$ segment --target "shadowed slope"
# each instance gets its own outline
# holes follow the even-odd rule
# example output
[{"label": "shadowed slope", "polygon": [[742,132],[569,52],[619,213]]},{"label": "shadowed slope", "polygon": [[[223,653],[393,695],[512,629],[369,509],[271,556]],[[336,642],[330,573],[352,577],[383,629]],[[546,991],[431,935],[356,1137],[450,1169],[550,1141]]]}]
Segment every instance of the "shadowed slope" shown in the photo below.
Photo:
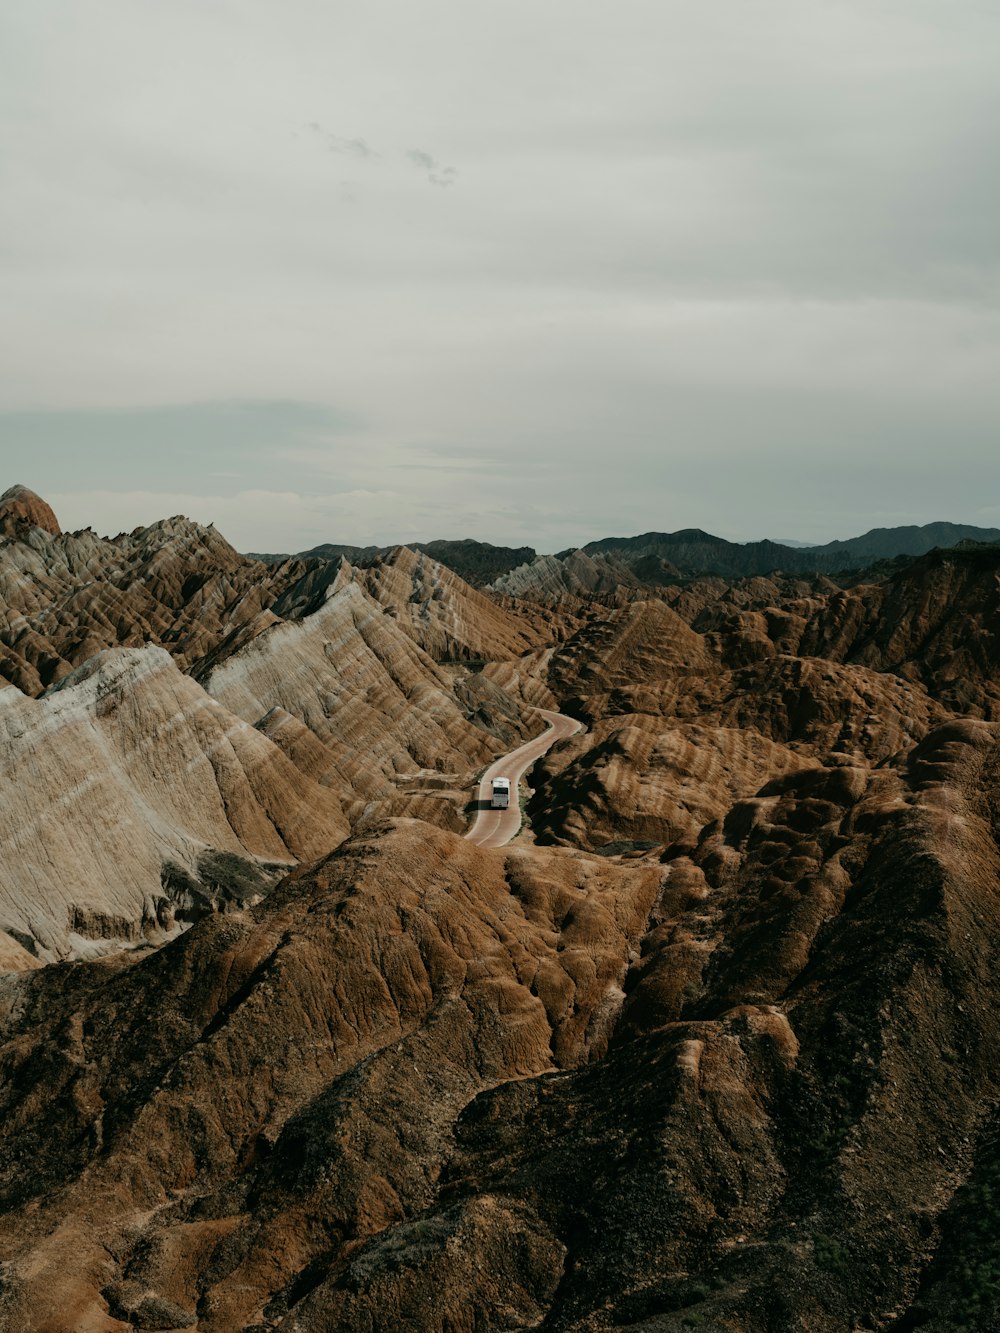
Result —
[{"label": "shadowed slope", "polygon": [[[0,1308],[8,1322],[31,1316],[50,1329],[114,1329],[148,1294],[198,1315],[199,1328],[227,1330],[277,1316],[348,1255],[353,1242],[422,1212],[435,1201],[457,1113],[484,1086],[599,1056],[609,1033],[608,997],[616,995],[662,877],[655,867],[622,874],[567,853],[488,853],[423,825],[405,823],[389,834],[355,843],[309,874],[299,874],[250,916],[207,919],[158,955],[129,969],[116,962],[45,974],[39,990],[18,989],[3,1045],[5,1138],[0,1148],[0,1241],[6,1254],[34,1256],[9,1268]],[[34,1108],[39,1095],[61,1110],[63,1133],[43,1138]],[[26,1231],[10,1224],[24,1202],[48,1196]],[[557,1262],[562,1244],[547,1236],[542,1246]],[[520,1299],[537,1308],[532,1282]],[[155,1011],[158,1021],[149,1027],[135,1018]]]}]

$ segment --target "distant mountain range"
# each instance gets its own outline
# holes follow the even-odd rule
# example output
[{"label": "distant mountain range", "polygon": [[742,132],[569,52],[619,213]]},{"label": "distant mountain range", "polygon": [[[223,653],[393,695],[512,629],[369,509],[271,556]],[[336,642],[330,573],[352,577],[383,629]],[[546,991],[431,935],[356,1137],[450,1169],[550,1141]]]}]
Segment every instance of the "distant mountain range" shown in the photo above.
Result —
[{"label": "distant mountain range", "polygon": [[736,544],[694,528],[671,533],[649,533],[629,538],[607,538],[587,544],[583,549],[587,555],[611,554],[630,563],[653,555],[674,565],[682,575],[715,574],[732,577],[766,574],[779,570],[785,573],[824,573],[861,568],[879,560],[922,555],[937,547],[953,547],[964,541],[1000,542],[1000,530],[941,522],[926,525],[874,529],[858,537],[805,548],[791,548],[769,540]]},{"label": "distant mountain range", "polygon": [[[583,546],[586,566],[575,548],[540,557],[532,547],[509,548],[469,539],[408,543],[412,549],[426,553],[477,587],[496,585],[498,591],[522,591],[535,580],[526,572],[537,565],[537,574],[551,593],[561,581],[569,591],[583,576],[590,590],[613,581],[655,585],[695,576],[747,577],[780,571],[786,574],[833,573],[860,569],[882,560],[925,554],[936,547],[949,548],[964,542],[1000,543],[1000,529],[936,521],[926,525],[873,529],[858,537],[815,546],[791,545],[769,540],[737,544],[699,529],[686,529],[671,533],[651,532],[631,537],[605,537]],[[362,564],[386,555],[396,547],[364,547],[327,543],[296,554],[299,558],[346,559],[354,565]],[[287,559],[288,555],[259,554],[255,557],[271,564]],[[565,579],[554,562],[566,567]]]}]

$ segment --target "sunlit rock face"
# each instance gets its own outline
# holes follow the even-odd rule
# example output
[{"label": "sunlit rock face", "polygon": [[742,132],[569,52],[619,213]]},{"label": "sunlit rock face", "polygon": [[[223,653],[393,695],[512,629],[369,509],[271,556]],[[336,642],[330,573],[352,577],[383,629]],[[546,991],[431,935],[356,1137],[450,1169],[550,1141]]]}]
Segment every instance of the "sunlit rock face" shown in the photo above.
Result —
[{"label": "sunlit rock face", "polygon": [[10,686],[0,690],[0,837],[4,850],[4,873],[0,889],[0,926],[43,958],[78,957],[131,943],[163,940],[198,909],[184,880],[201,881],[200,870],[219,852],[268,868],[250,887],[256,897],[300,859],[310,859],[344,839],[349,825],[335,794],[304,774],[261,732],[223,708],[177,666],[163,649],[153,647],[102,651],[41,699],[26,697]]},{"label": "sunlit rock face", "polygon": [[473,659],[498,660],[518,657],[537,645],[538,635],[522,618],[501,607],[496,600],[469,586],[452,571],[423,554],[402,546],[354,574],[361,587],[436,661],[459,661]]}]

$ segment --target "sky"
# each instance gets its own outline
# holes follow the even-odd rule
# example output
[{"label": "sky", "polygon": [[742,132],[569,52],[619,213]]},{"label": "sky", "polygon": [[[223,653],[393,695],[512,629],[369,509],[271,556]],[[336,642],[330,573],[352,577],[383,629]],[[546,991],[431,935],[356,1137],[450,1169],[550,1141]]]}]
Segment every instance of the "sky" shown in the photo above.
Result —
[{"label": "sky", "polygon": [[946,520],[1000,527],[1000,6],[982,0],[425,0],[12,0],[0,8],[0,488],[19,482],[44,495],[66,526],[115,532],[179,512],[215,524],[241,550],[298,551],[323,541],[368,544],[467,536],[551,552],[603,536],[698,526],[734,540],[848,538],[872,527]]}]

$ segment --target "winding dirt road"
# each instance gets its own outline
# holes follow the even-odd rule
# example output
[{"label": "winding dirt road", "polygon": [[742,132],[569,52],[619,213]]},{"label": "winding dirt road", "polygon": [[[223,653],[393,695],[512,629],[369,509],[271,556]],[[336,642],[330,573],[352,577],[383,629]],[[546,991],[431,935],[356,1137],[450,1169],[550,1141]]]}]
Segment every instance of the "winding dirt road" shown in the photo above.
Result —
[{"label": "winding dirt road", "polygon": [[[521,816],[518,799],[518,783],[526,771],[557,741],[583,730],[581,722],[560,713],[543,709],[534,709],[549,722],[549,728],[541,735],[491,764],[485,771],[480,781],[477,796],[479,807],[476,817],[466,837],[481,846],[492,848],[503,846],[516,836],[521,826]],[[489,808],[493,778],[508,777],[511,783],[510,807],[505,810]]]}]

